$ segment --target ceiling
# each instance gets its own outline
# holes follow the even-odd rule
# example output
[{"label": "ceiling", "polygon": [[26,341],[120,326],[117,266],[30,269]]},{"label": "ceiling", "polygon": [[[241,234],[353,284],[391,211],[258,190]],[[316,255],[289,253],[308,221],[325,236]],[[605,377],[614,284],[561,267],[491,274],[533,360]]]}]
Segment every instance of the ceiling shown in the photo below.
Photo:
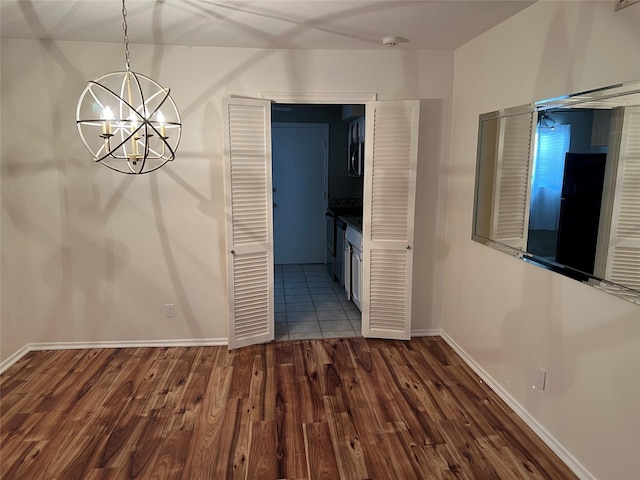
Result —
[{"label": "ceiling", "polygon": [[[201,46],[303,49],[363,50],[389,48],[382,45],[382,37],[392,35],[400,37],[399,49],[455,49],[535,2],[522,0],[447,0],[443,1],[359,0],[256,0],[252,1],[230,0],[127,0],[129,38],[131,43]],[[0,0],[0,29],[2,38],[111,42],[121,42],[123,38],[121,4],[118,0]]]}]

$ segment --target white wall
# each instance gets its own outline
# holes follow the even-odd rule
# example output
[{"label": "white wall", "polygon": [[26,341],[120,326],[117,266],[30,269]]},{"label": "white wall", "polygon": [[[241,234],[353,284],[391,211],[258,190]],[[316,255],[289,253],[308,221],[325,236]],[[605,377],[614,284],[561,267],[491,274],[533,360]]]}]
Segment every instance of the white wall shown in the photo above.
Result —
[{"label": "white wall", "polygon": [[[628,480],[640,477],[640,307],[575,281],[530,265],[471,241],[471,229],[478,118],[481,113],[578,91],[640,79],[640,3],[614,13],[614,2],[555,2],[540,2],[455,51],[454,89],[451,155],[448,167],[447,223],[443,325],[445,331],[595,477],[604,480]],[[532,389],[539,365],[547,370],[547,388],[543,391]]]},{"label": "white wall", "polygon": [[[227,298],[220,98],[229,94],[257,97],[261,91],[294,92],[378,93],[379,99],[441,98],[440,105],[450,105],[453,77],[453,52],[428,52],[376,51],[364,52],[303,51],[131,46],[132,68],[170,87],[183,118],[183,137],[176,162],[150,175],[131,178],[92,163],[75,130],[75,106],[86,81],[125,66],[122,45],[87,43],[3,40],[1,45],[2,129],[2,299],[0,363],[27,343],[227,338]],[[441,300],[424,294],[415,297],[416,329],[440,328],[432,313]],[[442,144],[420,154],[420,175],[437,176]],[[416,275],[420,282],[434,282],[432,262],[436,256],[416,249]],[[418,216],[436,221],[438,189],[421,192]],[[421,226],[415,245],[435,243],[436,225]],[[443,135],[442,110],[430,109],[437,117],[426,122],[442,131],[428,133],[438,139]],[[176,319],[164,319],[164,303],[176,303]]]}]

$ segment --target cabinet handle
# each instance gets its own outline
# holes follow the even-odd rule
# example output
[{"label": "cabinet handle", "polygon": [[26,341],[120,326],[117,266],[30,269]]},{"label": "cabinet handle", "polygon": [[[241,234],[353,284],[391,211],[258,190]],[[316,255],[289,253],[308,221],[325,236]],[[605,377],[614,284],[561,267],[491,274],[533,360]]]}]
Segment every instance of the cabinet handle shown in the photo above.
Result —
[{"label": "cabinet handle", "polygon": [[235,250],[231,250],[230,252],[233,256],[234,255],[236,254]]},{"label": "cabinet handle", "polygon": [[407,245],[406,248],[406,250],[411,250],[411,246],[409,245]]}]

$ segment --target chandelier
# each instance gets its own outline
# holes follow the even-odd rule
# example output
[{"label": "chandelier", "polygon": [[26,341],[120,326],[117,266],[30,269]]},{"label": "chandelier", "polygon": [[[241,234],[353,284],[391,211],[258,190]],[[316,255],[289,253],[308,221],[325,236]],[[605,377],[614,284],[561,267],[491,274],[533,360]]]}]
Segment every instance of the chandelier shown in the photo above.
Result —
[{"label": "chandelier", "polygon": [[162,86],[147,76],[131,71],[127,19],[126,0],[122,0],[122,9],[126,70],[106,74],[88,82],[79,99],[76,112],[76,123],[81,140],[92,155],[95,161],[119,172],[132,175],[148,173],[158,169],[175,158],[175,153],[181,137],[182,126],[179,112],[170,94],[170,89]]}]

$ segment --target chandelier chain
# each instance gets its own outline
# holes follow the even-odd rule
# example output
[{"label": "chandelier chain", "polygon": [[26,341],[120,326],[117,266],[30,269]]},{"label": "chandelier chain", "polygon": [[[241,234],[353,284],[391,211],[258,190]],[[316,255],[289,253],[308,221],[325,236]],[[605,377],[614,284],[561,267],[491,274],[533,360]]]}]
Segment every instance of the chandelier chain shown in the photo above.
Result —
[{"label": "chandelier chain", "polygon": [[126,67],[127,71],[130,71],[130,57],[129,48],[128,27],[126,18],[127,14],[127,10],[125,4],[125,0],[122,0],[122,9],[123,23],[122,25],[124,33],[124,41],[125,51]]}]

